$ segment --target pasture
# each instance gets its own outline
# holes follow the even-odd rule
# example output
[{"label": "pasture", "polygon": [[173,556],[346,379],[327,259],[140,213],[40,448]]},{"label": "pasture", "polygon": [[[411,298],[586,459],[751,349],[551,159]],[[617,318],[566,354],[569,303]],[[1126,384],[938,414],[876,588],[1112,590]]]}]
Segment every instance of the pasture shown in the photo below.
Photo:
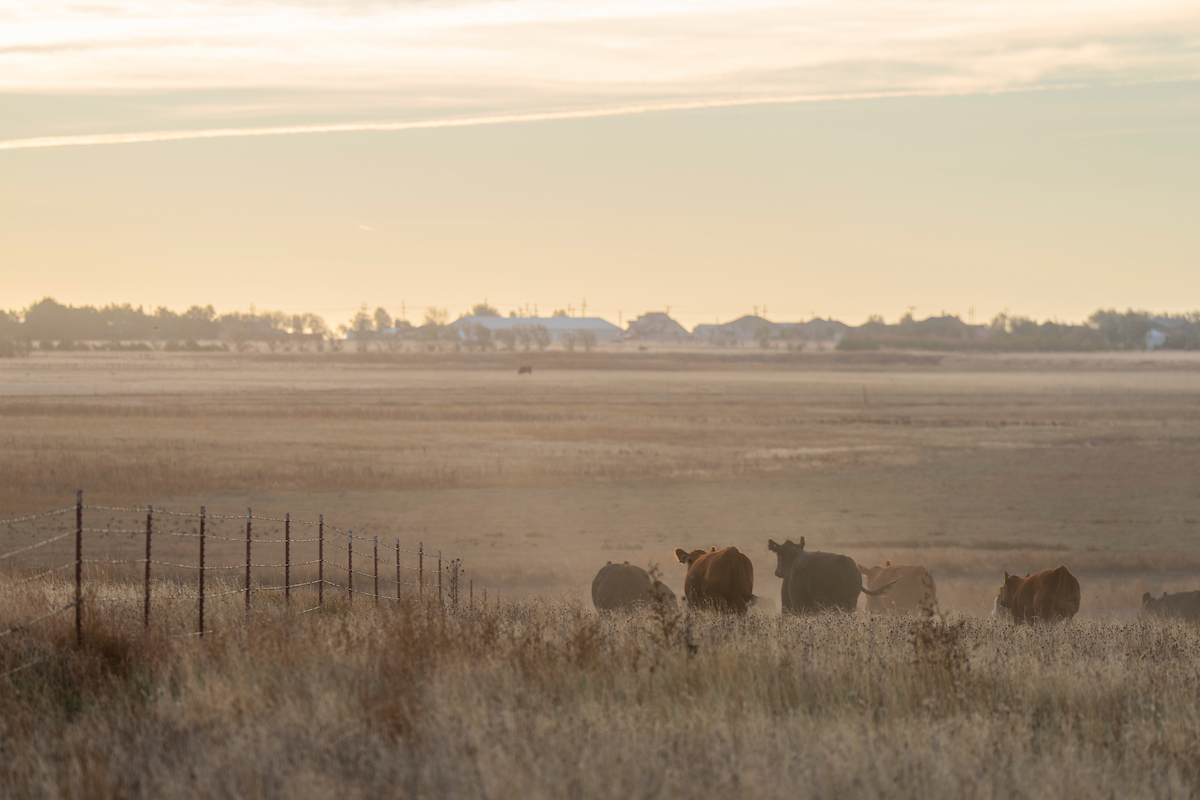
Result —
[{"label": "pasture", "polygon": [[[1200,360],[1187,355],[995,356],[663,352],[625,353],[616,348],[587,354],[239,356],[230,354],[48,353],[0,362],[0,516],[69,505],[80,486],[87,502],[235,514],[254,511],[334,520],[358,534],[453,552],[505,605],[448,617],[418,604],[382,612],[340,605],[300,618],[267,603],[245,623],[235,604],[213,610],[225,632],[202,640],[169,636],[188,609],[168,610],[142,633],[136,585],[120,573],[94,572],[111,613],[87,612],[85,646],[0,683],[0,724],[10,757],[0,791],[12,796],[505,796],[690,797],[713,792],[754,796],[1007,797],[1194,796],[1200,791],[1199,635],[1194,627],[1138,619],[1142,593],[1200,589]],[[803,536],[809,549],[845,553],[863,565],[923,563],[935,577],[942,617],[926,623],[861,614],[780,620],[775,560],[765,543]],[[684,577],[672,551],[734,545],[753,560],[758,603],[743,620],[646,614],[597,618],[589,607],[589,584],[606,560],[651,566],[678,593]],[[1082,584],[1081,615],[1068,625],[1015,628],[986,618],[1004,571],[1020,574],[1066,563]],[[68,643],[70,625],[56,623],[5,638],[5,665]],[[121,557],[138,543],[119,534],[88,541],[93,553]],[[7,594],[4,620],[21,618],[25,595]],[[20,545],[21,531],[0,529],[0,551]],[[238,546],[214,547],[212,558],[236,562]],[[155,552],[183,559],[185,542]],[[37,589],[55,597],[69,588],[54,582]]]}]

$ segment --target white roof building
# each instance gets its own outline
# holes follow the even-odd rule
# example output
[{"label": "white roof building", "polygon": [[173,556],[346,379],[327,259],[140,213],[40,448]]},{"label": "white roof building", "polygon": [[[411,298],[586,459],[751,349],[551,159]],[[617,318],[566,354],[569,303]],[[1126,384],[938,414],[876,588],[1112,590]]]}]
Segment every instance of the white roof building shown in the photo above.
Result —
[{"label": "white roof building", "polygon": [[490,330],[493,334],[500,331],[517,329],[521,327],[530,328],[538,326],[544,327],[549,333],[552,341],[557,341],[567,334],[580,334],[586,332],[593,334],[597,342],[618,341],[622,338],[622,329],[598,317],[552,317],[548,318],[534,317],[465,316],[448,325],[450,329],[461,331],[478,324]]}]

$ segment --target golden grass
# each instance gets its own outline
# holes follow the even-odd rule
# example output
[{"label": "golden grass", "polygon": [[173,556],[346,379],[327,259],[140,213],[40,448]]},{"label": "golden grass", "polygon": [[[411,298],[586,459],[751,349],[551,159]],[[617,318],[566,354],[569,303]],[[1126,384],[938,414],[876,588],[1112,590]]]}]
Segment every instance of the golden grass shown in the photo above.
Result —
[{"label": "golden grass", "polygon": [[[0,796],[11,797],[558,797],[1022,797],[1027,798],[1188,797],[1200,792],[1200,715],[1198,711],[1200,636],[1194,626],[1138,620],[1021,627],[962,617],[924,622],[855,614],[796,619],[753,614],[745,618],[596,615],[569,604],[536,602],[443,613],[433,604],[348,608],[337,600],[315,615],[289,614],[278,601],[262,600],[248,622],[237,604],[213,611],[214,634],[204,638],[171,636],[191,620],[188,608],[160,612],[149,632],[141,630],[139,587],[112,581],[89,601],[84,646],[76,650],[66,618],[0,641],[0,671],[41,652],[62,651],[44,663],[0,681]],[[45,590],[56,597],[72,591],[66,583]]]}]

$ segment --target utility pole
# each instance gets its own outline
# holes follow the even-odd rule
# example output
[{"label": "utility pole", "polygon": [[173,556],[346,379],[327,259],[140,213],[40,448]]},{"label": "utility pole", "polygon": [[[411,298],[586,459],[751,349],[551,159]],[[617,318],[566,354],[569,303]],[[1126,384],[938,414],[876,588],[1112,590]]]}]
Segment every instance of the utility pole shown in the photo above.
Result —
[{"label": "utility pole", "polygon": [[581,317],[586,317],[586,309],[587,307],[586,298],[583,298],[581,306]]}]

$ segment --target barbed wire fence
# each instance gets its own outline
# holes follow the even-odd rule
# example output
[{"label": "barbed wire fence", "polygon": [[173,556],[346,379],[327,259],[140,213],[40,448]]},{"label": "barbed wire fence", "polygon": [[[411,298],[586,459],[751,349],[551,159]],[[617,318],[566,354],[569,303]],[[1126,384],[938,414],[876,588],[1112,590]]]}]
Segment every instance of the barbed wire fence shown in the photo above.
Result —
[{"label": "barbed wire fence", "polygon": [[[136,573],[142,586],[141,623],[149,629],[154,603],[195,603],[195,629],[177,635],[202,636],[215,632],[206,625],[206,612],[213,604],[242,598],[247,618],[253,611],[253,595],[282,591],[284,605],[291,610],[294,590],[316,587],[315,604],[294,611],[299,615],[319,611],[336,594],[344,594],[347,606],[354,608],[356,595],[378,607],[383,603],[400,603],[407,596],[421,603],[434,602],[442,609],[475,609],[473,574],[464,570],[462,559],[427,550],[421,541],[416,551],[403,548],[398,537],[392,546],[385,542],[381,560],[379,536],[362,536],[326,523],[322,513],[316,521],[256,515],[248,508],[245,515],[209,514],[203,505],[198,513],[141,506],[84,505],[81,489],[74,505],[19,517],[0,519],[0,532],[14,533],[21,525],[49,535],[0,555],[0,641],[74,610],[75,644],[83,644],[85,567],[91,567],[94,577],[109,578],[102,568],[126,569],[128,577]],[[46,583],[74,568],[73,599],[62,604],[63,595],[45,591],[48,606],[19,621],[11,622],[12,590],[24,586],[21,596],[27,599],[38,582]],[[5,678],[54,656],[55,650],[0,673]],[[282,547],[282,558],[275,562],[255,555]],[[99,527],[84,527],[85,512],[106,521]],[[102,606],[119,600],[98,595],[89,601]],[[233,562],[229,555],[244,544],[244,558]],[[310,558],[294,558],[294,548],[309,549]],[[192,563],[177,555],[190,549],[196,554]],[[293,536],[293,525],[305,529],[309,535]],[[169,543],[166,556],[158,554],[165,539]],[[487,605],[487,589],[483,589],[482,608]],[[328,547],[340,552],[327,558]],[[74,511],[74,526],[65,526]],[[125,551],[137,548],[137,558]]]}]

